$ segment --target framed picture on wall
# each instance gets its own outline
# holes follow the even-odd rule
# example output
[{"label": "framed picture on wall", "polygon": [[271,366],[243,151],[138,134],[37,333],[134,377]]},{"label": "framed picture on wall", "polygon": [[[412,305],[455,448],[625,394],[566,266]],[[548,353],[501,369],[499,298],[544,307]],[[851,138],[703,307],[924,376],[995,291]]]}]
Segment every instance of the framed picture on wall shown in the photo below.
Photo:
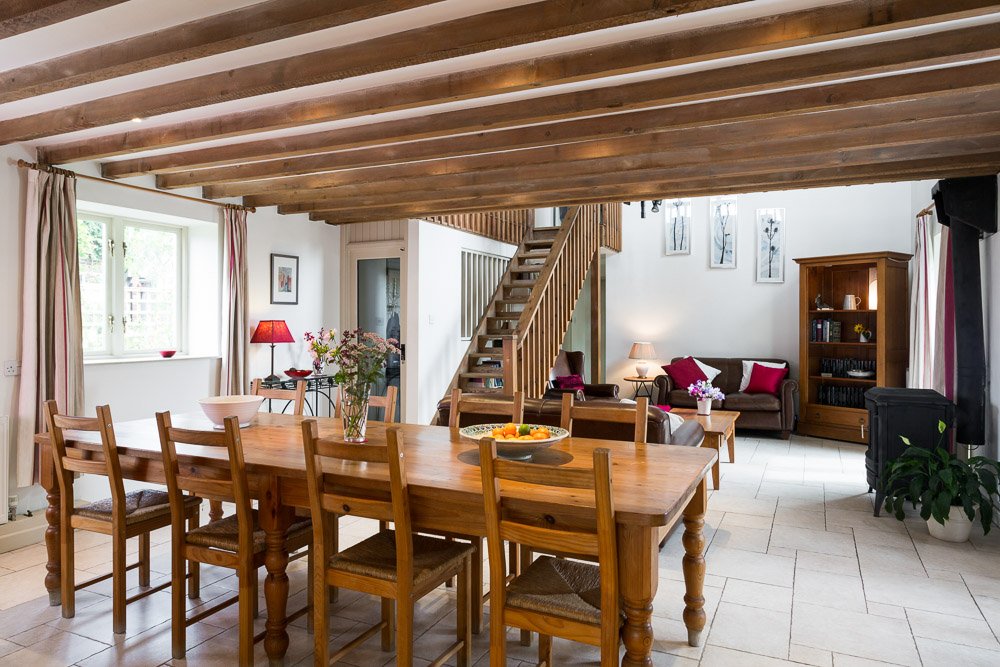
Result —
[{"label": "framed picture on wall", "polygon": [[756,209],[756,283],[784,283],[785,250],[784,245],[785,209],[781,208]]},{"label": "framed picture on wall", "polygon": [[691,199],[680,199],[663,203],[666,209],[665,250],[665,255],[689,255],[691,251]]},{"label": "framed picture on wall", "polygon": [[737,200],[734,195],[709,198],[710,240],[710,268],[735,269],[736,265]]},{"label": "framed picture on wall", "polygon": [[270,303],[275,304],[281,304],[298,305],[299,279],[299,257],[272,253],[270,257],[271,267],[271,296]]}]

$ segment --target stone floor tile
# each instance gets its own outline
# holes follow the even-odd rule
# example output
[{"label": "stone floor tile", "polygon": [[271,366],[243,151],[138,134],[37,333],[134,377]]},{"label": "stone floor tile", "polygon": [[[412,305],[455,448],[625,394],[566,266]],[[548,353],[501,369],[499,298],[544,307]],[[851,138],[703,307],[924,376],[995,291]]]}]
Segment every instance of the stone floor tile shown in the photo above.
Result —
[{"label": "stone floor tile", "polygon": [[[792,508],[784,506],[779,497],[779,502],[774,517],[773,521],[775,525],[784,525],[821,530],[825,529],[826,525],[825,515],[823,511],[817,511],[799,508]],[[822,500],[819,505],[822,509]]]},{"label": "stone floor tile", "polygon": [[770,528],[751,528],[739,525],[731,526],[722,525],[716,530],[711,544],[715,546],[763,553],[767,553],[771,532]]},{"label": "stone floor tile", "polygon": [[864,591],[862,587],[862,580],[856,576],[813,571],[805,569],[797,569],[794,584],[794,601],[808,603],[822,606],[855,611],[865,613],[867,609]]},{"label": "stone floor tile", "polygon": [[916,642],[920,655],[925,665],[960,665],[964,667],[996,667],[1000,662],[1000,651],[991,650],[917,637]]},{"label": "stone floor tile", "polygon": [[791,614],[787,612],[744,606],[723,601],[717,609],[707,641],[710,645],[724,647],[770,657],[784,659],[788,657],[788,650]]},{"label": "stone floor tile", "polygon": [[853,535],[789,526],[775,525],[771,537],[771,544],[775,546],[840,556],[852,556],[856,553]]},{"label": "stone floor tile", "polygon": [[898,665],[900,663],[872,660],[850,655],[833,653],[834,667],[888,667]]},{"label": "stone floor tile", "polygon": [[791,667],[802,664],[788,661],[718,646],[707,646],[700,663],[701,667]]},{"label": "stone floor tile", "polygon": [[800,645],[792,643],[789,648],[789,659],[795,662],[811,665],[815,667],[832,667],[833,661],[833,654],[828,651]]},{"label": "stone floor tile", "polygon": [[899,606],[884,604],[868,601],[867,606],[869,614],[891,618],[902,619],[906,619],[906,613],[904,608]]},{"label": "stone floor tile", "polygon": [[989,625],[983,620],[958,617],[952,615],[912,609],[907,609],[906,614],[909,621],[911,630],[914,636],[973,647],[989,649],[1000,651],[1000,646]]},{"label": "stone floor tile", "polygon": [[26,665],[33,667],[66,667],[106,649],[108,645],[84,637],[44,626],[40,626],[45,630],[36,629],[14,636],[23,647],[0,658],[0,667],[22,667]]},{"label": "stone floor tile", "polygon": [[782,612],[790,613],[792,604],[792,590],[786,587],[764,584],[736,579],[729,579],[722,594],[722,601],[730,603]]},{"label": "stone floor tile", "polygon": [[[154,667],[171,658],[171,622],[167,621],[144,632],[135,635],[124,641],[113,645],[78,662],[78,667],[113,667],[124,665],[131,667]],[[191,649],[223,632],[223,630],[205,623],[197,623],[187,628],[186,640],[188,648]]]},{"label": "stone floor tile", "polygon": [[908,624],[905,620],[892,619],[846,610],[834,609],[806,603],[793,602],[791,642],[824,650],[877,660],[890,661],[905,665],[919,666],[920,662]]},{"label": "stone floor tile", "polygon": [[807,570],[860,577],[859,563],[857,557],[825,554],[805,550],[797,552],[796,570]]},{"label": "stone floor tile", "polygon": [[884,514],[880,517],[874,517],[870,511],[860,511],[843,509],[829,508],[826,511],[826,520],[827,526],[842,526],[852,528],[866,528],[884,533],[889,532],[906,533],[906,526],[901,522]]},{"label": "stone floor tile", "polygon": [[952,614],[973,619],[982,619],[980,612],[964,583],[935,580],[924,577],[884,572],[869,574],[863,571],[863,578],[866,598],[870,601],[928,611]]},{"label": "stone floor tile", "polygon": [[794,559],[780,556],[776,556],[720,547],[711,547],[706,557],[708,572],[719,576],[782,586],[791,587],[793,579]]},{"label": "stone floor tile", "polygon": [[709,502],[709,509],[768,517],[773,517],[776,505],[776,499],[769,499],[725,496],[721,494],[714,494]]}]

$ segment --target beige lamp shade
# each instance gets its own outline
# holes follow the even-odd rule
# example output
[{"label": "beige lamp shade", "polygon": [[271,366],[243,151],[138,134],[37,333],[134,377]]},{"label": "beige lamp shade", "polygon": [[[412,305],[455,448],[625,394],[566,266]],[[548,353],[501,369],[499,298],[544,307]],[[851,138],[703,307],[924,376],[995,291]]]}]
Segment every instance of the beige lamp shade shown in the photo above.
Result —
[{"label": "beige lamp shade", "polygon": [[649,342],[634,342],[629,353],[629,358],[639,360],[647,360],[656,358],[656,353],[653,345]]},{"label": "beige lamp shade", "polygon": [[629,353],[629,358],[637,360],[636,371],[638,377],[645,378],[649,369],[648,360],[656,358],[656,353],[651,342],[634,342]]}]

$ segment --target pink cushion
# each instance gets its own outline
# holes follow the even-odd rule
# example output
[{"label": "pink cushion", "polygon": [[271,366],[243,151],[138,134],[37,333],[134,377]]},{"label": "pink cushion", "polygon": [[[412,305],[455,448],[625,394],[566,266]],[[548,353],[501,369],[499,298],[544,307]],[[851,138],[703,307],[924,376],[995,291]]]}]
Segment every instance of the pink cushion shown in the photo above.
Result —
[{"label": "pink cushion", "polygon": [[788,368],[771,368],[755,363],[752,368],[749,382],[744,392],[748,394],[769,394],[777,396],[782,382],[788,374]]},{"label": "pink cushion", "polygon": [[556,388],[560,389],[575,390],[584,390],[584,384],[582,376],[575,374],[574,375],[560,376],[556,377],[553,382]]},{"label": "pink cushion", "polygon": [[702,380],[707,380],[707,376],[696,363],[691,356],[678,360],[668,365],[662,367],[678,389],[686,390],[690,385]]},{"label": "pink cushion", "polygon": [[656,405],[653,407],[656,407],[664,411],[664,412],[668,412],[672,409],[670,405]]}]

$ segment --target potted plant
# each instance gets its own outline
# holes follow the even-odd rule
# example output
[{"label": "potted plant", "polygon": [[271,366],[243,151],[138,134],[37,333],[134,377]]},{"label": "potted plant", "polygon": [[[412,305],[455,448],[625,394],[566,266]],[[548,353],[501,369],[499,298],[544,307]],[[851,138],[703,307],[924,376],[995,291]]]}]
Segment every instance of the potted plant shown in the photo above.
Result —
[{"label": "potted plant", "polygon": [[713,386],[706,380],[700,380],[688,387],[688,393],[697,399],[697,415],[711,415],[712,400],[724,400],[725,396],[719,388]]},{"label": "potted plant", "polygon": [[864,324],[860,323],[856,323],[854,327],[854,331],[859,334],[859,342],[864,343],[870,342],[872,335],[871,330],[867,328]]},{"label": "potted plant", "polygon": [[365,442],[369,398],[372,387],[381,375],[390,355],[399,354],[398,341],[391,339],[386,340],[375,334],[358,329],[343,332],[340,342],[332,352],[331,359],[339,365],[334,378],[340,388],[340,404],[345,441],[360,443]]},{"label": "potted plant", "polygon": [[316,335],[311,332],[305,332],[304,339],[307,343],[307,348],[312,358],[312,363],[315,375],[321,375],[325,364],[332,360],[331,355],[334,348],[334,344],[337,334],[336,329],[326,329],[321,327]]},{"label": "potted plant", "polygon": [[884,487],[886,491],[885,508],[901,521],[904,517],[904,505],[908,500],[916,509],[919,503],[920,515],[927,523],[930,534],[939,539],[952,542],[968,541],[977,510],[985,534],[991,530],[994,502],[999,496],[1000,463],[979,455],[963,461],[941,446],[946,436],[947,423],[939,420],[938,425],[940,436],[937,447],[931,450],[912,445],[908,438],[900,436],[907,448],[897,459],[887,464]]}]

